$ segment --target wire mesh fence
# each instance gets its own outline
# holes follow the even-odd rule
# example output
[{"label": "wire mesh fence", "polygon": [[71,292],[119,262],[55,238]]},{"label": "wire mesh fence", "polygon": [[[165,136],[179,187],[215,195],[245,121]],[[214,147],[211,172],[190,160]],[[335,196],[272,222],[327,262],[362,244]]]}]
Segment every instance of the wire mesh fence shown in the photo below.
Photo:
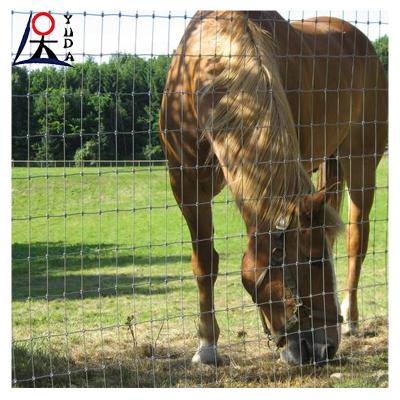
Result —
[{"label": "wire mesh fence", "polygon": [[[29,63],[12,67],[12,180],[13,184],[12,241],[12,386],[121,387],[250,386],[387,386],[387,229],[388,225],[387,92],[388,41],[386,16],[380,12],[245,12],[53,13],[55,30],[45,37],[56,59],[71,62],[72,68]],[[12,59],[51,58],[48,51],[37,52],[41,37],[30,28],[25,47],[19,43],[26,26],[31,28],[30,12],[12,12]],[[340,226],[335,207],[349,232],[335,235]],[[52,21],[42,17],[42,33]]]}]

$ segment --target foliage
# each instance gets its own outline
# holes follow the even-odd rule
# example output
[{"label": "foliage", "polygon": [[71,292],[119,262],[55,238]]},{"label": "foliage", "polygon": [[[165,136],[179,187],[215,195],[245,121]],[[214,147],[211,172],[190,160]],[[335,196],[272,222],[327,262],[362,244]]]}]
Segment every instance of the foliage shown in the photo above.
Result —
[{"label": "foliage", "polygon": [[388,72],[389,52],[388,37],[389,36],[385,35],[374,41],[374,46],[378,56],[383,64],[383,65],[386,72],[387,74]]},{"label": "foliage", "polygon": [[[169,56],[160,56],[146,59],[126,54],[110,56],[109,61],[98,65],[91,57],[83,63],[78,63],[72,68],[64,69],[52,67],[46,67],[29,72],[25,67],[14,67],[12,71],[12,158],[16,160],[80,160],[93,157],[104,160],[143,158],[154,159],[163,157],[158,136],[158,118],[160,104],[170,60]],[[388,67],[388,37],[385,35],[373,43],[386,71]],[[97,154],[90,150],[96,140],[98,144]]]},{"label": "foliage", "polygon": [[148,144],[144,147],[143,152],[144,158],[148,160],[156,160],[161,158],[162,156],[162,150],[160,145],[159,144],[155,145],[151,144]]},{"label": "foliage", "polygon": [[[12,137],[13,145],[12,158],[19,160],[51,160],[74,159],[78,161],[87,157],[93,142],[97,141],[99,145],[97,157],[105,160],[142,158],[149,155],[161,157],[158,135],[158,113],[170,59],[166,56],[159,56],[148,60],[131,55],[119,54],[110,57],[109,61],[99,65],[90,58],[83,63],[76,63],[73,68],[64,69],[53,67],[46,67],[29,72],[25,67],[14,67],[12,73],[13,106]],[[145,154],[146,145],[150,146]]]},{"label": "foliage", "polygon": [[82,161],[85,160],[92,160],[92,163],[89,165],[93,165],[95,160],[97,159],[98,149],[98,145],[97,141],[93,140],[87,140],[84,145],[75,152],[74,161],[75,159],[75,165],[78,167],[82,165]]}]

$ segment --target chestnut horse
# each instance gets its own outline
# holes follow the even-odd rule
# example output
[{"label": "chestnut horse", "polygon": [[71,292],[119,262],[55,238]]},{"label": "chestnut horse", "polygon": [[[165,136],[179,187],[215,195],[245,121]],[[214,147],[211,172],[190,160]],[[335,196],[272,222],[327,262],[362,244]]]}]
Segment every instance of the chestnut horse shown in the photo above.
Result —
[{"label": "chestnut horse", "polygon": [[[320,17],[290,24],[276,12],[250,11],[229,11],[225,12],[197,12],[188,26],[172,60],[167,79],[160,115],[160,135],[169,166],[171,187],[189,228],[192,240],[192,268],[197,279],[200,306],[199,345],[192,362],[219,363],[224,362],[217,350],[219,331],[214,308],[214,286],[218,273],[218,256],[213,242],[212,200],[226,184],[232,193],[247,228],[248,244],[242,262],[242,283],[258,307],[265,332],[282,348],[281,357],[290,363],[323,362],[333,358],[340,343],[341,322],[331,250],[335,235],[342,225],[338,214],[344,182],[348,188],[350,205],[348,232],[348,276],[346,294],[341,310],[347,330],[354,331],[357,323],[357,288],[362,262],[367,250],[369,230],[369,213],[373,202],[376,169],[387,143],[387,82],[383,68],[368,38],[350,23],[334,18]],[[317,169],[319,173],[318,189],[314,189],[310,176]]]}]

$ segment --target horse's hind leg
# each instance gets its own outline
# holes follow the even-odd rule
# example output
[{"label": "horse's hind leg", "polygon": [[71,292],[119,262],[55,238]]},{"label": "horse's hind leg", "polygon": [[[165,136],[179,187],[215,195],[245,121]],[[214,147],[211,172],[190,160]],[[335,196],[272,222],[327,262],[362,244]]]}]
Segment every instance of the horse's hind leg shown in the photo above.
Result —
[{"label": "horse's hind leg", "polygon": [[[358,326],[358,317],[357,292],[361,271],[362,264],[367,253],[370,227],[369,216],[373,202],[374,196],[376,176],[376,168],[382,153],[367,152],[353,156],[355,154],[344,152],[352,156],[345,155],[341,160],[341,163],[349,192],[349,217],[347,233],[348,270],[345,297],[342,303],[341,310],[345,323],[342,330],[343,334],[354,334]],[[347,147],[345,144],[341,149],[341,155],[343,155],[343,147]]]},{"label": "horse's hind leg", "polygon": [[213,238],[213,228],[211,204],[212,197],[217,193],[211,193],[212,185],[206,185],[210,189],[206,190],[202,189],[201,185],[186,175],[185,171],[170,171],[172,188],[177,201],[185,218],[190,231],[192,242],[192,268],[197,281],[199,295],[200,317],[198,334],[200,339],[200,345],[191,362],[197,363],[214,364],[219,365],[225,361],[219,355],[217,351],[217,346],[220,330],[215,316],[214,305],[214,285],[217,278],[219,257],[214,247]]}]

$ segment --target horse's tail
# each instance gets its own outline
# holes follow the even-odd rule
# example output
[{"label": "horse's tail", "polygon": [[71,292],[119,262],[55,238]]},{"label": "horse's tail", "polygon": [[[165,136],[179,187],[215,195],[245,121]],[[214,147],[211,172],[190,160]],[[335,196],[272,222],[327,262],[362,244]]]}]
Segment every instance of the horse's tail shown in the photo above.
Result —
[{"label": "horse's tail", "polygon": [[325,162],[321,163],[318,169],[317,189],[320,190],[324,188],[329,189],[333,184],[335,189],[327,190],[326,197],[326,202],[332,207],[339,213],[340,213],[342,205],[344,185],[344,179],[343,170],[339,161],[335,154],[325,160]]},{"label": "horse's tail", "polygon": [[205,90],[203,95],[213,99],[220,94],[220,100],[213,107],[206,125],[205,133],[222,167],[227,183],[245,214],[275,224],[278,220],[289,218],[299,197],[312,191],[311,181],[300,162],[300,154],[296,131],[290,107],[280,79],[280,74],[274,51],[274,44],[270,34],[242,13],[235,13],[235,17],[218,19],[219,27],[216,57],[218,70],[222,71]]}]

